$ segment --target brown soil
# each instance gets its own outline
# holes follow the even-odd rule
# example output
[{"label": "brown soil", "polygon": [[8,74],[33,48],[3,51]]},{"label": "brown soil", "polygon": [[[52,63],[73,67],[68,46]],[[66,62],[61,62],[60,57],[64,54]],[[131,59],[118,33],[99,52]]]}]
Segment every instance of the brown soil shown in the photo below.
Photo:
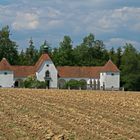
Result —
[{"label": "brown soil", "polygon": [[65,140],[110,140],[108,139],[117,140],[140,140],[140,93],[124,92],[114,92],[92,91],[77,91],[53,90],[13,89],[0,89],[0,140]]}]

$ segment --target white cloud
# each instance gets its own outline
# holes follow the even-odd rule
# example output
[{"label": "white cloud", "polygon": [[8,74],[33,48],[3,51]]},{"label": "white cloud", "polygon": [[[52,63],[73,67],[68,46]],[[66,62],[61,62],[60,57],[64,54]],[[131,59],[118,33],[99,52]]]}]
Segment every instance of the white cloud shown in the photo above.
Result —
[{"label": "white cloud", "polygon": [[140,47],[140,42],[126,39],[122,38],[113,38],[109,39],[109,40],[105,42],[106,47],[111,48],[112,47],[117,48],[121,46],[123,46],[127,43],[132,43],[130,44],[134,45],[135,48],[139,49]]},{"label": "white cloud", "polygon": [[60,27],[62,24],[63,26],[63,20],[51,20],[47,22],[46,21],[46,25],[47,29],[50,29]]},{"label": "white cloud", "polygon": [[17,30],[30,29],[36,29],[39,25],[39,19],[37,14],[31,13],[27,12],[29,13],[18,12],[16,16],[16,19],[15,20],[12,24],[13,29]]},{"label": "white cloud", "polygon": [[52,18],[56,18],[61,15],[61,12],[58,10],[51,7],[48,7],[46,13],[47,17]]},{"label": "white cloud", "polygon": [[92,32],[96,34],[108,33],[112,33],[120,31],[123,35],[123,30],[132,31],[138,31],[139,28],[140,30],[140,8],[132,7],[121,7],[123,8],[115,9],[97,10],[91,10],[83,12],[83,11],[74,10],[71,12],[73,13],[67,14],[72,16],[68,19],[69,21],[74,23],[73,25],[75,24],[75,27],[73,26],[73,30],[76,27],[81,27],[81,31],[90,32]]},{"label": "white cloud", "polygon": [[[21,40],[24,40],[24,36],[28,35],[33,37],[36,36],[42,38],[46,38],[47,35],[49,35],[55,40],[54,38],[62,38],[66,34],[71,36],[75,41],[78,37],[78,40],[83,40],[80,38],[89,33],[93,33],[100,39],[106,40],[113,36],[118,36],[118,38],[113,38],[106,42],[111,46],[115,45],[118,46],[124,44],[125,41],[130,42],[130,41],[138,46],[140,42],[134,41],[133,42],[131,38],[133,35],[133,39],[137,40],[140,32],[140,1],[136,6],[134,3],[139,0],[127,0],[127,2],[120,0],[115,1],[111,0],[86,0],[88,1],[82,0],[46,0],[12,0],[15,2],[11,2],[10,0],[10,4],[5,5],[0,5],[0,25],[9,25],[14,29],[19,31],[13,31],[13,36],[15,33],[19,34],[18,38],[20,37]],[[121,39],[125,37],[127,39]]]}]

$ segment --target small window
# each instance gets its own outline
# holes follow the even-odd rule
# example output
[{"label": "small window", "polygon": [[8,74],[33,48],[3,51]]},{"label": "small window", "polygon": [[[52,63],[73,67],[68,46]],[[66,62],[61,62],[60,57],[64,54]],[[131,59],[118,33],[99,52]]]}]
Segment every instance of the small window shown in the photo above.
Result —
[{"label": "small window", "polygon": [[49,64],[45,65],[48,67],[49,67]]},{"label": "small window", "polygon": [[112,76],[114,76],[114,73],[111,73]]},{"label": "small window", "polygon": [[9,73],[5,72],[4,71],[4,75],[7,75]]}]

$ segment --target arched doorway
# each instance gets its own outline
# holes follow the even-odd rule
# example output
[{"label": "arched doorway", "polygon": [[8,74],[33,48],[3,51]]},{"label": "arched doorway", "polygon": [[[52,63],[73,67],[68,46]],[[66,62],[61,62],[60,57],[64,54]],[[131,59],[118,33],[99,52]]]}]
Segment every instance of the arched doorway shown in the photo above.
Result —
[{"label": "arched doorway", "polygon": [[21,79],[17,79],[14,84],[14,87],[17,88],[22,87],[23,80]]},{"label": "arched doorway", "polygon": [[58,82],[58,86],[60,89],[64,89],[65,87],[66,81],[64,79],[60,79]]},{"label": "arched doorway", "polygon": [[50,73],[48,69],[45,73],[45,76],[46,86],[49,90],[50,88],[50,82],[51,78],[50,77]]},{"label": "arched doorway", "polygon": [[15,88],[19,87],[19,81],[15,81],[14,86]]}]

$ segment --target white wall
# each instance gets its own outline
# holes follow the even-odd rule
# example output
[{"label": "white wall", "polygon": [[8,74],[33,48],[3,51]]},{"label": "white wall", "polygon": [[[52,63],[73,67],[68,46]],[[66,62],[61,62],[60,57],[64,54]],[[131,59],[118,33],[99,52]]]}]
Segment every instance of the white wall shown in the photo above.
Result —
[{"label": "white wall", "polygon": [[70,80],[75,80],[79,81],[83,79],[83,80],[88,81],[90,79],[88,78],[58,78],[60,79],[58,80],[63,79],[67,82]]},{"label": "white wall", "polygon": [[105,89],[112,89],[112,86],[114,90],[117,89],[115,90],[119,90],[120,86],[120,73],[118,72],[102,72],[104,73],[100,73],[100,87],[103,87],[103,82],[105,86]]},{"label": "white wall", "polygon": [[[48,70],[50,73],[51,80],[50,81],[50,88],[57,88],[57,84],[58,76],[57,78],[58,74],[57,70],[55,66],[51,60],[47,60],[49,61],[45,61],[36,73],[36,76],[39,81],[45,81],[45,79],[44,79],[46,71]],[[48,65],[50,66],[47,66]]]},{"label": "white wall", "polygon": [[[0,86],[5,87],[12,87],[14,84],[14,78],[13,71],[0,71]],[[5,74],[6,73],[8,74]]]}]

